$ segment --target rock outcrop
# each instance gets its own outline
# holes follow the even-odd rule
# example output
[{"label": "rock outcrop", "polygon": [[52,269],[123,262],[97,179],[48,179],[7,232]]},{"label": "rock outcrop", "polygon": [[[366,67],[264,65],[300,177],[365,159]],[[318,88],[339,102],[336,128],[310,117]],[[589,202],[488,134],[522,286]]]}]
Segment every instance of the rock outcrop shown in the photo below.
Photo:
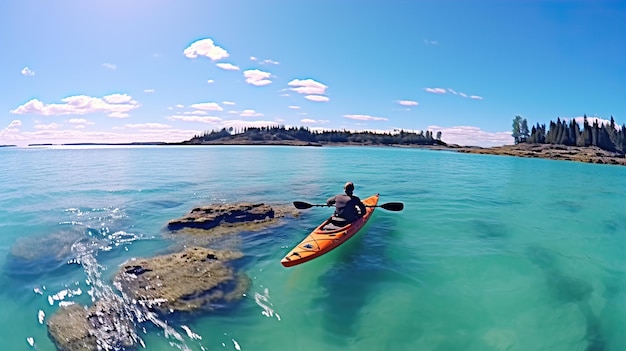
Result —
[{"label": "rock outcrop", "polygon": [[212,304],[232,301],[241,298],[250,285],[249,279],[242,274],[236,274],[227,262],[243,257],[241,252],[226,250],[218,251],[200,247],[192,247],[178,253],[150,258],[133,260],[124,265],[115,277],[116,284],[124,294],[142,304],[163,314],[178,311],[190,311],[200,308],[211,309]]},{"label": "rock outcrop", "polygon": [[594,146],[586,147],[544,144],[533,144],[522,143],[515,145],[508,145],[488,148],[472,147],[460,147],[453,150],[464,153],[488,154],[534,158],[543,158],[557,160],[564,160],[591,163],[621,165],[626,165],[626,160],[625,155],[620,153],[607,151]]},{"label": "rock outcrop", "polygon": [[277,214],[271,206],[262,203],[258,204],[243,203],[239,204],[217,204],[195,208],[188,214],[184,217],[169,221],[168,225],[168,229],[173,230],[188,228],[211,229],[220,225],[230,226],[234,226],[238,224],[254,222],[267,222],[277,218]]}]

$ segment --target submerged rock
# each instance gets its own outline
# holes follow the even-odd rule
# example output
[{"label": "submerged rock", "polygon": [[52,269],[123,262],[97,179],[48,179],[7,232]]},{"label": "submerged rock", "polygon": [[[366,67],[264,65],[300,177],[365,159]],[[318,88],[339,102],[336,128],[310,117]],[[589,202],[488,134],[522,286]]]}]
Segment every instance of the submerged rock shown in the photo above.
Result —
[{"label": "submerged rock", "polygon": [[232,301],[241,298],[250,285],[249,279],[242,274],[235,274],[233,269],[225,263],[243,257],[241,252],[229,250],[218,251],[200,247],[192,247],[178,253],[150,258],[133,260],[124,265],[115,277],[116,284],[121,291],[129,297],[137,302],[162,313],[168,313],[176,311],[190,311],[200,308],[206,308],[211,309],[212,304]]},{"label": "submerged rock", "polygon": [[122,309],[118,300],[112,301],[98,301],[90,308],[75,304],[64,306],[50,318],[47,324],[49,334],[56,346],[61,351],[121,350],[135,345],[138,339],[134,329],[134,324],[130,319],[122,317],[121,313]]},{"label": "submerged rock", "polygon": [[286,211],[282,210],[276,211],[270,206],[263,203],[254,204],[248,203],[242,203],[238,204],[216,204],[199,207],[194,209],[184,217],[177,219],[170,220],[168,224],[168,229],[172,230],[176,230],[184,228],[190,228],[211,229],[220,226],[234,226],[247,223],[265,223],[284,216]]},{"label": "submerged rock", "polygon": [[77,257],[74,249],[77,245],[81,245],[85,247],[96,248],[101,244],[97,239],[86,236],[82,230],[78,229],[72,229],[55,232],[44,235],[27,236],[18,238],[12,246],[8,255],[5,270],[9,275],[19,277],[35,276],[58,269],[65,266],[67,262]]}]

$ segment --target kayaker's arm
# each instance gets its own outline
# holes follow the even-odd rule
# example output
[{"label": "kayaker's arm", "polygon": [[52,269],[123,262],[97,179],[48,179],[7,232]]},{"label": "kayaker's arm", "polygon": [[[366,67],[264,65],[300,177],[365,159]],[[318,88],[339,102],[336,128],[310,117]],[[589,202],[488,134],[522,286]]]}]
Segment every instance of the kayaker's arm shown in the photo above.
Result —
[{"label": "kayaker's arm", "polygon": [[366,208],[363,202],[359,199],[357,206],[358,206],[360,214],[361,217],[365,215],[366,211]]},{"label": "kayaker's arm", "polygon": [[336,200],[336,196],[333,196],[329,198],[326,203],[328,205],[326,206],[331,206],[335,204]]}]

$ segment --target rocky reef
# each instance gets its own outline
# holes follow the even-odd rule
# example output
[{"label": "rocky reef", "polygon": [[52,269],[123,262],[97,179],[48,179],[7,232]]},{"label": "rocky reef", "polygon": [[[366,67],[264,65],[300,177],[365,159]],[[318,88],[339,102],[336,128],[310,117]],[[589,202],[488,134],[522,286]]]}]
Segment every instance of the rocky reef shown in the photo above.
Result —
[{"label": "rocky reef", "polygon": [[208,248],[217,238],[221,239],[243,231],[256,230],[277,224],[277,220],[290,212],[295,216],[298,212],[286,206],[274,208],[265,204],[242,203],[238,204],[218,204],[195,208],[185,216],[167,223],[167,233],[179,249],[172,253],[146,258],[132,258],[121,267],[112,280],[116,291],[106,284],[95,297],[93,306],[87,307],[76,304],[61,307],[48,321],[48,333],[60,351],[133,349],[142,342],[135,329],[148,319],[154,323],[151,315],[165,316],[174,313],[186,313],[194,311],[211,311],[218,307],[226,306],[243,297],[250,285],[250,280],[244,272],[237,271],[235,262],[245,255],[234,247]]},{"label": "rocky reef", "polygon": [[244,255],[239,251],[225,250],[218,251],[200,247],[193,247],[177,253],[144,259],[133,259],[121,268],[115,278],[115,284],[126,296],[139,303],[164,314],[179,311],[191,311],[201,308],[212,309],[211,305],[215,303],[226,303],[241,298],[250,285],[250,280],[242,273],[235,273],[232,267],[228,266],[227,262],[240,258]]},{"label": "rocky reef", "polygon": [[169,221],[168,225],[168,229],[173,230],[178,230],[184,228],[188,228],[211,229],[220,225],[225,226],[234,226],[245,223],[260,223],[269,222],[278,217],[283,216],[279,213],[277,214],[271,206],[261,203],[256,204],[244,203],[238,204],[217,204],[195,208],[185,216],[181,218]]}]

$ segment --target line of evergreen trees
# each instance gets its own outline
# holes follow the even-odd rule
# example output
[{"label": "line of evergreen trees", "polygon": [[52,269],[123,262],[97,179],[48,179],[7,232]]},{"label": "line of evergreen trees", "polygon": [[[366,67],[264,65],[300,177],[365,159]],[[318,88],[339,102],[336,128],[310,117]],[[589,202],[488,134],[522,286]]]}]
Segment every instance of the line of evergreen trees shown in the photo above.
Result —
[{"label": "line of evergreen trees", "polygon": [[315,143],[354,143],[376,145],[447,145],[441,139],[441,132],[437,133],[436,137],[433,136],[433,132],[429,131],[416,133],[402,130],[396,132],[378,133],[363,131],[365,132],[352,132],[344,130],[316,131],[312,131],[305,127],[268,126],[266,127],[246,127],[241,130],[228,129],[224,128],[218,131],[205,132],[204,134],[195,136],[185,143],[194,144],[232,139],[236,137],[242,137],[247,140],[260,142],[265,141],[301,141]]},{"label": "line of evergreen trees", "polygon": [[[569,122],[557,118],[556,122],[550,121],[547,131],[545,124],[533,126],[529,136],[525,138],[527,143],[552,144],[557,144],[571,146],[596,146],[604,150],[622,153],[626,153],[626,123],[618,128],[612,116],[609,124],[599,124],[597,119],[591,124],[589,123],[586,114],[583,121],[582,130],[576,120],[572,118]],[[515,131],[515,118],[514,120],[514,133]],[[523,140],[518,141],[523,143]]]}]

